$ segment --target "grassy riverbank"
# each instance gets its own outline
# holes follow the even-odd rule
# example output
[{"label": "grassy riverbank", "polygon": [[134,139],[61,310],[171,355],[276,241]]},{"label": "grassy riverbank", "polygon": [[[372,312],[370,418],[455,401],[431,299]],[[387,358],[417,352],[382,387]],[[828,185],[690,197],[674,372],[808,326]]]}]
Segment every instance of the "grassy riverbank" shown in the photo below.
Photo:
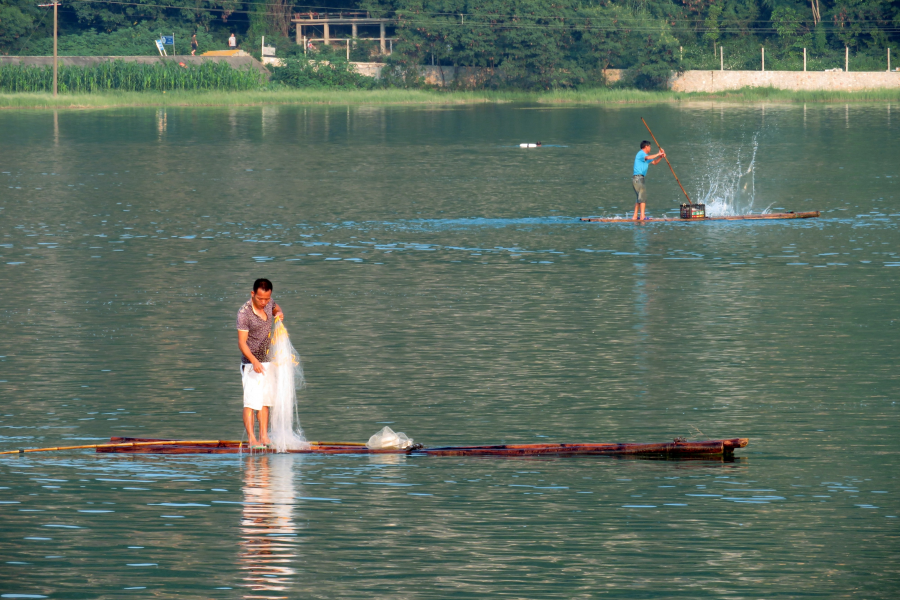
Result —
[{"label": "grassy riverbank", "polygon": [[0,109],[74,109],[134,107],[197,106],[245,106],[286,104],[309,105],[451,105],[488,103],[605,104],[686,102],[817,103],[900,102],[900,89],[861,91],[857,92],[823,91],[794,92],[767,88],[753,88],[709,94],[603,88],[580,91],[562,91],[537,93],[510,91],[454,91],[387,89],[379,90],[274,90],[223,92],[208,91],[138,92],[110,92],[86,94],[62,94],[55,98],[49,93],[0,93]]}]

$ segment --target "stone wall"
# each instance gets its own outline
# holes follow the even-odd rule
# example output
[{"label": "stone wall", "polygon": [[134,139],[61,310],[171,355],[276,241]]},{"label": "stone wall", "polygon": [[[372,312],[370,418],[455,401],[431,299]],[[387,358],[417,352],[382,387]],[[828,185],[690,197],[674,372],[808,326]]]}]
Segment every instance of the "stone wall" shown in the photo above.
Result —
[{"label": "stone wall", "polygon": [[[870,89],[900,88],[900,72],[851,72],[745,71],[707,71],[693,70],[673,77],[669,84],[670,90],[684,92],[715,92],[740,89],[746,87],[771,87],[787,90],[831,90],[854,91]],[[461,80],[463,86],[478,87],[495,73],[487,68],[420,66],[420,72],[427,84],[444,86]],[[353,63],[362,75],[379,78],[384,65],[380,63]],[[614,83],[621,80],[626,71],[619,69],[606,69],[604,74],[608,83]]]},{"label": "stone wall", "polygon": [[351,64],[355,66],[356,70],[359,74],[377,79],[380,78],[381,72],[384,66],[384,63],[364,62],[352,62]]},{"label": "stone wall", "polygon": [[770,71],[701,71],[685,71],[671,80],[669,88],[674,91],[687,92],[715,92],[740,89],[746,87],[772,87],[778,89],[798,91],[809,90],[855,91],[887,88],[900,89],[900,72],[880,72]]},{"label": "stone wall", "polygon": [[[494,76],[503,78],[502,71],[487,68],[471,67],[436,66],[424,65],[419,67],[419,73],[424,79],[426,84],[440,86],[458,84],[464,87],[481,87]],[[378,79],[385,65],[381,63],[365,62],[352,62],[360,74]],[[609,69],[604,72],[609,83],[613,83],[621,79],[623,70]]]},{"label": "stone wall", "polygon": [[[469,67],[437,66],[424,65],[419,67],[419,73],[428,85],[444,86],[456,83],[465,87],[480,87],[494,74],[493,70],[487,68]],[[360,74],[378,79],[385,65],[381,63],[363,62],[352,63]]]},{"label": "stone wall", "polygon": [[[120,60],[126,62],[135,62],[143,64],[153,64],[166,61],[175,62],[183,62],[187,64],[200,64],[205,61],[224,62],[237,69],[252,68],[269,75],[268,70],[258,61],[249,55],[241,56],[207,56],[174,55],[170,56],[64,56],[58,57],[59,66],[91,66],[105,62]],[[53,66],[53,56],[0,56],[0,65]]]}]

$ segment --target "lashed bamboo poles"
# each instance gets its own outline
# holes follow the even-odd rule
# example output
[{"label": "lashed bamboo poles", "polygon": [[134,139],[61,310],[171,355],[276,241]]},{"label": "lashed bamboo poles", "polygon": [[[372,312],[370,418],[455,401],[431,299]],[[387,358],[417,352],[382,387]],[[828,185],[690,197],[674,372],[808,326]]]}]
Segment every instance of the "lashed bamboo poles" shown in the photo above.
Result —
[{"label": "lashed bamboo poles", "polygon": [[[28,449],[22,449],[0,452],[0,455],[72,450],[83,449],[99,449],[123,447],[131,447],[177,445],[188,446],[220,444],[236,444],[243,448],[244,442],[237,440],[166,440],[164,441],[132,442],[69,446]],[[366,445],[365,443],[349,442],[334,442],[312,441],[311,446],[344,446],[361,447]],[[251,446],[247,445],[248,451]]]},{"label": "lashed bamboo poles", "polygon": [[198,441],[166,441],[144,442],[132,442],[112,444],[102,444],[71,446],[41,448],[37,449],[22,449],[0,452],[0,454],[19,454],[35,452],[57,451],[81,449],[114,448],[112,447],[131,447],[155,445],[174,445],[178,444],[185,445],[214,444],[220,443],[220,440],[202,440]]}]

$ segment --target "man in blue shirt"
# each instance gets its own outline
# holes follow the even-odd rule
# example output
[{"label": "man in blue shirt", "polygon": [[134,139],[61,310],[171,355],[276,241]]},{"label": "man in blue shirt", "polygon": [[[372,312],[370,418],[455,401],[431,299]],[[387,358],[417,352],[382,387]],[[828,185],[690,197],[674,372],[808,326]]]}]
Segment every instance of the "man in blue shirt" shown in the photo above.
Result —
[{"label": "man in blue shirt", "polygon": [[640,143],[640,149],[635,158],[633,172],[633,187],[637,196],[633,220],[638,220],[638,215],[640,212],[640,220],[645,220],[645,214],[646,194],[644,182],[649,166],[658,164],[662,158],[666,156],[664,150],[660,147],[660,152],[650,156],[651,143],[645,140]]}]

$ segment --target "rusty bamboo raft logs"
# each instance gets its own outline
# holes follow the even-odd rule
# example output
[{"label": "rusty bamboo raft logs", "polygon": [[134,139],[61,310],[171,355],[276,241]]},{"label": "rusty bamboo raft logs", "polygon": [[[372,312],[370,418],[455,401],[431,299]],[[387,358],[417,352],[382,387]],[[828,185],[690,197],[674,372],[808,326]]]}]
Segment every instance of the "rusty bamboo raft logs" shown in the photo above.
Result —
[{"label": "rusty bamboo raft logs", "polygon": [[[602,455],[688,458],[697,457],[732,456],[736,448],[745,448],[749,441],[746,437],[729,439],[698,441],[677,441],[657,443],[574,443],[462,446],[429,448],[418,445],[402,450],[372,450],[361,444],[334,442],[312,442],[309,450],[292,450],[288,453],[305,454],[402,454],[414,456],[497,456],[516,457]],[[113,437],[108,444],[98,445],[95,450],[100,453],[159,454],[225,454],[252,453],[245,442],[225,440],[217,441],[184,441]],[[274,450],[252,450],[253,453],[274,453]]]},{"label": "rusty bamboo raft logs", "polygon": [[815,218],[820,216],[820,211],[810,211],[808,212],[795,212],[739,215],[729,216],[707,217],[698,217],[686,219],[678,218],[649,218],[642,221],[637,221],[632,219],[620,218],[590,217],[581,217],[580,222],[632,223],[691,222],[725,221],[748,220],[768,220],[791,219],[800,219]]}]

